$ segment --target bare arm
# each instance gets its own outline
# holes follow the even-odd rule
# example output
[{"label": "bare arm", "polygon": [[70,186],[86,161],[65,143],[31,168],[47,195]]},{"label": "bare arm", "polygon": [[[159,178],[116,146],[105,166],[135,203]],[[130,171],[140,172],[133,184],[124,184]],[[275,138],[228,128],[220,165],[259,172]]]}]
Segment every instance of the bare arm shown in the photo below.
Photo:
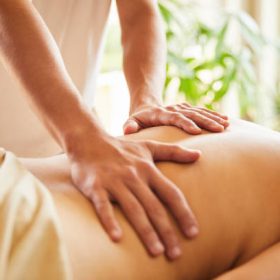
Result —
[{"label": "bare arm", "polygon": [[260,254],[248,262],[237,268],[216,278],[216,280],[245,280],[249,279],[260,280],[269,280],[280,279],[280,243],[277,243]]},{"label": "bare arm", "polygon": [[124,70],[131,96],[131,112],[135,111],[137,107],[147,104],[161,104],[161,97],[165,76],[166,52],[166,47],[165,36],[159,13],[157,6],[157,1],[153,0],[137,0],[133,1],[127,0],[117,0],[118,9],[120,17],[120,21],[122,29],[122,41],[124,53]]},{"label": "bare arm", "polygon": [[76,88],[66,70],[58,48],[46,25],[31,2],[26,0],[0,0],[0,55],[7,68],[18,81],[23,88],[26,96],[48,128],[65,151],[70,159],[72,180],[82,193],[91,200],[102,223],[113,240],[119,240],[123,234],[114,216],[113,209],[109,199],[118,202],[146,247],[152,255],[160,255],[165,249],[167,255],[172,259],[180,256],[180,248],[177,237],[160,199],[167,201],[171,211],[178,219],[178,223],[187,237],[192,237],[197,234],[196,222],[186,201],[177,187],[160,173],[156,168],[153,160],[167,160],[185,162],[193,162],[199,157],[199,153],[195,151],[188,151],[177,146],[164,145],[148,141],[137,142],[116,139],[108,135],[98,123],[94,116],[83,103]]},{"label": "bare arm", "polygon": [[84,125],[95,126],[96,131],[101,131],[97,124],[82,102],[77,89],[73,83],[67,72],[58,48],[53,38],[44,22],[30,1],[22,0],[6,1],[8,0],[0,0],[0,52],[2,60],[8,69],[24,89],[27,97],[41,118],[45,123],[60,145],[67,149],[67,136],[75,131],[80,129],[79,125],[82,121]]},{"label": "bare arm", "polygon": [[166,44],[165,35],[162,22],[156,0],[117,0],[119,14],[122,30],[122,40],[124,55],[123,66],[124,64],[124,71],[128,85],[131,99],[130,110],[130,117],[123,127],[126,134],[136,132],[142,128],[161,125],[174,125],[184,130],[188,133],[197,134],[201,132],[200,127],[213,131],[222,131],[228,124],[224,116],[201,108],[197,108],[184,104],[166,107],[162,106],[162,93],[165,79],[166,57]]}]

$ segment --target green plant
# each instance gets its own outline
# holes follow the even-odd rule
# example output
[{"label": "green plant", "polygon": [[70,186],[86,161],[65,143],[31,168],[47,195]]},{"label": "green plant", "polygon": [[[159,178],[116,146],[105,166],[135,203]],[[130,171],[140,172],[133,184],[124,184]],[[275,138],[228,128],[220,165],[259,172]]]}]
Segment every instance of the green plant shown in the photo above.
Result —
[{"label": "green plant", "polygon": [[[239,107],[241,117],[250,120],[256,120],[258,117],[258,96],[262,87],[258,80],[255,64],[257,56],[265,46],[272,43],[263,36],[254,20],[244,12],[232,13],[224,11],[215,11],[216,17],[218,14],[218,20],[214,20],[214,24],[209,23],[199,17],[200,7],[192,2],[188,2],[177,0],[159,0],[159,7],[165,23],[168,48],[168,57],[166,73],[165,90],[165,96],[171,88],[184,96],[186,100],[195,105],[203,105],[211,109],[220,109],[221,102],[228,93],[233,91],[237,96]],[[234,42],[233,33],[237,28],[240,39],[240,44]],[[280,111],[280,96],[279,98],[279,113]]]},{"label": "green plant", "polygon": [[274,96],[275,112],[275,116],[273,126],[275,129],[280,131],[280,76],[279,74],[279,79],[276,88],[276,94]]}]

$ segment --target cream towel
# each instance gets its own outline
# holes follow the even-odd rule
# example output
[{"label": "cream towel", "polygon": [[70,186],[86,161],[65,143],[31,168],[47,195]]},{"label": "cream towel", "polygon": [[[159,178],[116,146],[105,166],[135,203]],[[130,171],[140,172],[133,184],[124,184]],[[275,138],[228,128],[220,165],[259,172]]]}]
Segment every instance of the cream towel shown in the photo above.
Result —
[{"label": "cream towel", "polygon": [[5,280],[57,280],[72,279],[66,249],[62,240],[58,221],[58,217],[51,197],[46,188],[29,172],[24,167],[12,153],[6,152],[5,157],[0,167],[0,279]]}]

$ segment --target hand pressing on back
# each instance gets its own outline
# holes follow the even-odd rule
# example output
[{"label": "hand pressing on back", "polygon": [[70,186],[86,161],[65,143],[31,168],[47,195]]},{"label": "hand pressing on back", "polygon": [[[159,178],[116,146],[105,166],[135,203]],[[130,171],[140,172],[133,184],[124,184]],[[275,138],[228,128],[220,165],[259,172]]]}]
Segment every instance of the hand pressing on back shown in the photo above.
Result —
[{"label": "hand pressing on back", "polygon": [[86,137],[86,141],[79,144],[74,153],[70,155],[72,179],[77,187],[92,203],[100,220],[110,237],[116,241],[121,239],[122,231],[115,217],[111,201],[116,202],[120,207],[151,255],[157,256],[165,252],[170,259],[174,259],[180,256],[181,252],[178,240],[173,227],[167,215],[167,211],[171,212],[185,236],[189,238],[195,237],[198,233],[198,228],[196,220],[185,198],[177,186],[160,173],[156,167],[154,161],[168,161],[184,163],[192,163],[199,158],[200,152],[183,148],[177,145],[162,144],[154,141],[129,141],[108,137],[98,140],[89,133]]},{"label": "hand pressing on back", "polygon": [[182,129],[187,133],[192,134],[200,134],[203,129],[213,132],[221,132],[229,126],[228,118],[225,116],[216,112],[200,107],[194,107],[186,103],[181,103],[183,104],[179,104],[165,107],[160,105],[146,105],[139,107],[131,114],[129,118],[124,125],[123,129],[125,134],[129,134],[134,133],[144,128],[156,126],[168,125],[175,126]]}]

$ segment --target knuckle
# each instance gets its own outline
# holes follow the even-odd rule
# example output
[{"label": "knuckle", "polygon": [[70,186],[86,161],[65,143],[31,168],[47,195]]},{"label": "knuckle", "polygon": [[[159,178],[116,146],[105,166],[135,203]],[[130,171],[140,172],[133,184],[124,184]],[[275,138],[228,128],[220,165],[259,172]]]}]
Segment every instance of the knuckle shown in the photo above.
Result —
[{"label": "knuckle", "polygon": [[153,109],[154,113],[159,114],[161,114],[163,112],[163,108],[159,107],[157,107]]},{"label": "knuckle", "polygon": [[156,143],[155,141],[150,140],[147,140],[139,142],[142,143],[143,146],[150,150],[151,149],[153,148]]},{"label": "knuckle", "polygon": [[208,116],[203,116],[203,118],[201,118],[204,124],[209,125],[217,123],[216,122],[216,120],[214,120]]},{"label": "knuckle", "polygon": [[174,143],[173,148],[177,150],[181,150],[182,148],[179,144],[175,144]]},{"label": "knuckle", "polygon": [[103,223],[105,223],[107,227],[111,227],[114,223],[114,220],[110,213],[107,211],[103,211],[98,213],[100,214],[99,215]]},{"label": "knuckle", "polygon": [[176,122],[182,119],[183,115],[179,113],[173,113],[170,119],[172,122]]},{"label": "knuckle", "polygon": [[154,169],[154,163],[150,161],[147,161],[144,163],[146,170],[150,171],[150,170]]},{"label": "knuckle", "polygon": [[162,236],[166,239],[170,240],[174,239],[175,233],[173,229],[172,229],[170,225],[168,225],[164,227],[161,231]]},{"label": "knuckle", "polygon": [[212,125],[216,123],[217,122],[208,118],[205,118],[204,122],[206,123],[204,124],[211,125]]},{"label": "knuckle", "polygon": [[166,214],[165,212],[160,205],[156,204],[151,204],[148,211],[151,215],[157,219],[158,219],[162,220],[160,219],[166,218]]},{"label": "knuckle", "polygon": [[219,116],[211,115],[211,119],[212,117],[215,121],[216,120],[220,122],[224,122],[224,120]]},{"label": "knuckle", "polygon": [[91,177],[92,178],[87,178],[84,182],[79,185],[79,188],[86,197],[90,197],[93,194],[97,193],[99,190],[98,184],[96,180],[95,179]]},{"label": "knuckle", "polygon": [[169,201],[170,201],[177,204],[177,203],[182,201],[183,198],[182,197],[181,193],[178,188],[174,187],[175,186],[170,186],[168,192],[168,197]]},{"label": "knuckle", "polygon": [[143,214],[143,212],[141,208],[141,207],[138,206],[137,203],[136,203],[132,201],[127,201],[126,206],[126,211],[133,216],[138,216]]},{"label": "knuckle", "polygon": [[135,181],[138,177],[138,173],[136,168],[132,166],[128,166],[128,168],[127,166],[124,172],[124,176],[127,182],[128,181]]},{"label": "knuckle", "polygon": [[189,117],[194,118],[195,118],[199,117],[199,113],[198,113],[194,111],[189,111],[189,114],[188,112]]},{"label": "knuckle", "polygon": [[170,146],[170,148],[174,154],[178,153],[182,151],[182,148],[178,145],[174,145]]},{"label": "knuckle", "polygon": [[140,165],[143,169],[147,171],[148,169],[148,171],[152,169],[153,168],[153,164],[149,161],[147,160],[143,160],[140,164]]},{"label": "knuckle", "polygon": [[141,234],[141,235],[145,236],[145,239],[152,239],[150,238],[154,236],[154,231],[152,227],[148,225],[144,225],[146,226],[142,226],[139,230],[139,231]]},{"label": "knuckle", "polygon": [[165,108],[170,111],[173,111],[174,110],[174,106],[172,105],[168,105],[170,106],[166,106]]},{"label": "knuckle", "polygon": [[108,203],[107,199],[99,197],[98,195],[94,195],[92,199],[93,203],[94,203],[95,207],[98,212],[101,211],[101,212],[107,208],[107,203]]}]

